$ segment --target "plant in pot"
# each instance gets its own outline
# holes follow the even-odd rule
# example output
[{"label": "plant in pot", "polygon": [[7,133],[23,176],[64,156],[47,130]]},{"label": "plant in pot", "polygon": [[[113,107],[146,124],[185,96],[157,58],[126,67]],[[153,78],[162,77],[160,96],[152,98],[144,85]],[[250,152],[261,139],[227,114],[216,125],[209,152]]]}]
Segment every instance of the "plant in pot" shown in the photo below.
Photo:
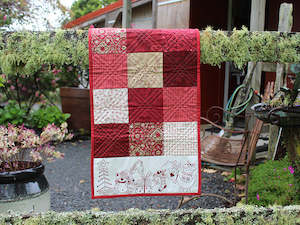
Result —
[{"label": "plant in pot", "polygon": [[63,123],[60,127],[50,124],[44,128],[41,134],[37,135],[34,131],[23,126],[17,126],[10,124],[7,126],[0,126],[0,212],[7,212],[7,210],[11,210],[26,213],[33,211],[38,212],[50,210],[50,198],[48,182],[43,174],[44,170],[43,160],[51,161],[57,158],[61,158],[65,155],[55,150],[55,145],[65,140],[72,138],[72,134],[68,133],[67,124]]},{"label": "plant in pot", "polygon": [[300,126],[300,64],[291,64],[291,71],[295,73],[293,88],[281,87],[279,91],[276,93],[269,99],[265,102],[259,103],[252,106],[252,110],[254,111],[256,117],[266,122],[283,127],[295,127]]},{"label": "plant in pot", "polygon": [[68,120],[69,127],[74,130],[81,130],[90,131],[90,104],[88,82],[88,71],[71,65],[65,65],[62,67],[56,67],[52,70],[54,74],[60,78],[57,81],[57,83],[60,88],[60,93],[62,108],[63,113],[69,113],[72,115]]}]

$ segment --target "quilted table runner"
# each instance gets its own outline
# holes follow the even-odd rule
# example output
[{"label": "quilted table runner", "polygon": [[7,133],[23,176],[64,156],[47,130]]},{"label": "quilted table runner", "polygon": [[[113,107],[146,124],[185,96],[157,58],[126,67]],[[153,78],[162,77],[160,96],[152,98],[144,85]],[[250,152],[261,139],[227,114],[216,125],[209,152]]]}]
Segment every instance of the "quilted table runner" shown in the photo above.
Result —
[{"label": "quilted table runner", "polygon": [[92,150],[91,154],[92,186],[92,198],[102,198],[128,196],[170,195],[189,195],[200,194],[200,178],[201,174],[200,151],[200,38],[198,30],[185,29],[175,30],[148,30],[108,28],[102,29],[90,28],[89,33],[89,40],[91,119],[91,130]]}]

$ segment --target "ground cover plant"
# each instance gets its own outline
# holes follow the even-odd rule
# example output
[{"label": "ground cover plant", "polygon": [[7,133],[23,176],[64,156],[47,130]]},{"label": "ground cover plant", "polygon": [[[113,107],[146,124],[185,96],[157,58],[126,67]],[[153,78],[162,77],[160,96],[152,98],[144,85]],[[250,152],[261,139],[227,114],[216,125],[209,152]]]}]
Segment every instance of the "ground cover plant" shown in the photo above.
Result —
[{"label": "ground cover plant", "polygon": [[294,169],[291,165],[287,157],[283,158],[284,159],[274,161],[270,160],[253,168],[250,173],[249,194],[248,192],[249,200],[249,204],[261,206],[280,205],[295,205],[300,203],[299,195],[295,186],[294,173]]}]

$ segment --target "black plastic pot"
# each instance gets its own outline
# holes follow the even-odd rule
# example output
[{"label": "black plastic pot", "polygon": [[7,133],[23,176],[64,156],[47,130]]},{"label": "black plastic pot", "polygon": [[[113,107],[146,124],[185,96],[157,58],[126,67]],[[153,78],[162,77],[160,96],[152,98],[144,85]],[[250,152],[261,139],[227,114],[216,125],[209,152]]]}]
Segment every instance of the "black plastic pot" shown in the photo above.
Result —
[{"label": "black plastic pot", "polygon": [[22,213],[31,211],[40,212],[46,211],[50,209],[50,204],[49,185],[47,180],[43,173],[44,171],[44,165],[41,164],[36,167],[22,170],[18,171],[8,172],[0,172],[0,212],[4,212],[8,210],[17,211]]}]

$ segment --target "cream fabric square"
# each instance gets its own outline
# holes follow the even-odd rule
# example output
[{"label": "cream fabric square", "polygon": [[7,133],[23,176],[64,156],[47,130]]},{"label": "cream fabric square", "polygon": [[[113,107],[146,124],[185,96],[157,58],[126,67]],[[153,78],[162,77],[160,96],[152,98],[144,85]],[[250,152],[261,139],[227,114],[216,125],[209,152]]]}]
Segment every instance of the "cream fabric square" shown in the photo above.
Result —
[{"label": "cream fabric square", "polygon": [[193,156],[198,155],[198,137],[197,122],[164,122],[163,126],[164,136],[164,154],[162,155],[171,156],[180,156],[178,155],[187,156]]},{"label": "cream fabric square", "polygon": [[128,89],[97,89],[93,90],[93,94],[94,116],[94,124],[120,123],[129,123],[128,102]]},{"label": "cream fabric square", "polygon": [[128,88],[163,88],[163,52],[145,52],[143,53],[129,53],[127,58],[128,78]]}]

